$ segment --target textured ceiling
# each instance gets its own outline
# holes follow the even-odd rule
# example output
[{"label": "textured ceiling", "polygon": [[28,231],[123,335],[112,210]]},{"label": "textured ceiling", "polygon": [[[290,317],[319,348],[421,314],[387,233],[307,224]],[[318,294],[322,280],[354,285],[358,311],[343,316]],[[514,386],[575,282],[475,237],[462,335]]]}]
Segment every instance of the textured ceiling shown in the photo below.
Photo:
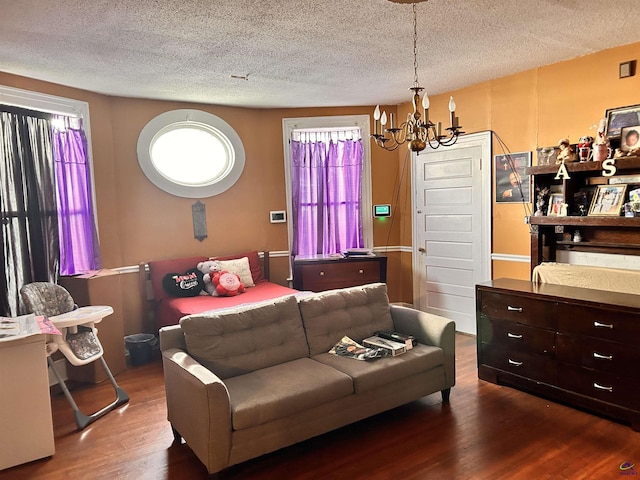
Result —
[{"label": "textured ceiling", "polygon": [[[252,107],[286,107],[394,104],[407,101],[413,78],[411,6],[384,0],[212,0],[0,0],[0,71],[16,74],[111,95]],[[418,72],[421,85],[434,94],[605,49],[640,41],[640,30],[630,2],[607,0],[431,0],[418,3]]]}]

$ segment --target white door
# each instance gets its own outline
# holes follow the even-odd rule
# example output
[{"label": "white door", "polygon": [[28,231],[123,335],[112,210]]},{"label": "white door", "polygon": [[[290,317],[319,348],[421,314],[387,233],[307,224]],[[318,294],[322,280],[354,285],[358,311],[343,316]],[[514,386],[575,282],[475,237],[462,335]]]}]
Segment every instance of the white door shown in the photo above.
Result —
[{"label": "white door", "polygon": [[491,265],[490,249],[491,243],[491,174],[490,131],[477,134],[461,136],[454,146],[432,150],[428,148],[415,157],[413,176],[414,205],[413,226],[414,305],[420,310],[444,316],[456,321],[456,331],[476,334],[475,305],[475,284],[490,279]]}]

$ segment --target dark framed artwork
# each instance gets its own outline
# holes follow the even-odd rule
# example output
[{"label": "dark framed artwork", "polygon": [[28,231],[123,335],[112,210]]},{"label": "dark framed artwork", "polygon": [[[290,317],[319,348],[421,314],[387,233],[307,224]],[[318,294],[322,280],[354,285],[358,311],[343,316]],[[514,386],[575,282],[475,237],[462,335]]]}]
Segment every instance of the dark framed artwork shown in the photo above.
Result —
[{"label": "dark framed artwork", "polygon": [[525,173],[526,168],[531,166],[532,156],[532,151],[507,154],[495,155],[494,159],[495,177],[495,199],[497,203],[514,203],[527,202],[531,203],[531,177]]},{"label": "dark framed artwork", "polygon": [[640,125],[640,104],[631,106],[615,108],[606,110],[606,121],[607,125],[606,130],[606,136],[610,139],[615,139],[620,138],[622,128],[630,126]]}]

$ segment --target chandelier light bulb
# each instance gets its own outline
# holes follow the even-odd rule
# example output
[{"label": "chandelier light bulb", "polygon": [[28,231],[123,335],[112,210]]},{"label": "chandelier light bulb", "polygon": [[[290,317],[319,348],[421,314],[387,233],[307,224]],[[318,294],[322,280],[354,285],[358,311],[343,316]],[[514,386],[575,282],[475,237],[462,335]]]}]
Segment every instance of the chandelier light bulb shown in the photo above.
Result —
[{"label": "chandelier light bulb", "polygon": [[430,103],[430,101],[427,94],[425,93],[422,101],[422,105],[425,110],[429,109]]},{"label": "chandelier light bulb", "polygon": [[374,110],[373,116],[374,118],[374,120],[380,120],[380,118],[381,118],[379,105],[377,105]]},{"label": "chandelier light bulb", "polygon": [[454,113],[456,109],[456,104],[452,96],[450,96],[449,105],[449,111],[452,113]]},{"label": "chandelier light bulb", "polygon": [[383,111],[383,112],[380,118],[380,122],[382,126],[385,126],[387,122],[387,116],[386,111]]}]

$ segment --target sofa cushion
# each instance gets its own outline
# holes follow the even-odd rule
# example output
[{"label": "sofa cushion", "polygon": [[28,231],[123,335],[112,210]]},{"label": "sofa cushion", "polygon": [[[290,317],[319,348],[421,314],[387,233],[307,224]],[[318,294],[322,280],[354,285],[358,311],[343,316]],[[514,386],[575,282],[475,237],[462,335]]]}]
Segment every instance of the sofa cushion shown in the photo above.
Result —
[{"label": "sofa cushion", "polygon": [[212,311],[185,316],[179,321],[185,336],[185,342],[188,353],[201,363],[223,379],[243,374],[303,357],[308,357],[308,349],[296,298],[293,295],[263,302],[217,311]]},{"label": "sofa cushion", "polygon": [[350,377],[332,368],[307,358],[302,358],[228,379],[224,382],[229,392],[232,414],[232,424],[234,431],[252,427],[295,414],[353,393],[353,382]]},{"label": "sofa cushion", "polygon": [[377,331],[393,331],[393,326],[386,286],[383,282],[360,286],[323,292],[299,298],[299,305],[310,350],[312,356],[327,352],[345,335],[357,341],[367,338]]},{"label": "sofa cushion", "polygon": [[355,394],[363,393],[371,390],[417,374],[426,371],[444,364],[444,354],[441,348],[420,344],[403,354],[393,357],[387,357],[371,361],[359,361],[326,353],[313,356],[312,359],[345,373],[353,379]]}]

